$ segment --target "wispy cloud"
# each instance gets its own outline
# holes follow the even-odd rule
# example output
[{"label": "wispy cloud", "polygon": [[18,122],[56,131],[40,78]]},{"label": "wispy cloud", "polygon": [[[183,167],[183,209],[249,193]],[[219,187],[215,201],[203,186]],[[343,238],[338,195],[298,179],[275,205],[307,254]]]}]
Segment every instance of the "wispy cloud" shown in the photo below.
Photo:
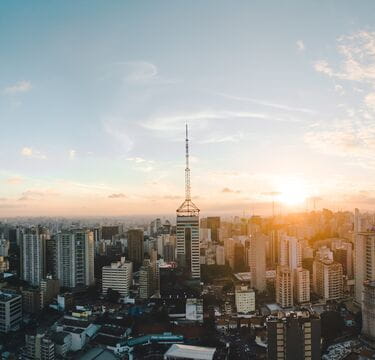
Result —
[{"label": "wispy cloud", "polygon": [[220,135],[212,136],[208,138],[201,141],[200,142],[200,143],[205,144],[224,143],[229,142],[235,143],[240,141],[244,138],[244,134],[242,133],[236,133],[238,134],[226,135]]},{"label": "wispy cloud", "polygon": [[121,193],[115,193],[108,196],[108,198],[112,199],[117,199],[124,198],[128,197],[125,194]]},{"label": "wispy cloud", "polygon": [[223,93],[218,94],[226,98],[243,102],[248,102],[272,108],[289,112],[299,112],[309,114],[314,114],[317,112],[313,110],[308,108],[298,107],[288,106],[290,105],[281,104],[269,101],[257,99],[250,97],[237,96]]},{"label": "wispy cloud", "polygon": [[239,190],[234,190],[230,188],[226,187],[224,188],[223,188],[221,192],[224,193],[232,193],[239,194],[242,192]]},{"label": "wispy cloud", "polygon": [[304,51],[305,49],[305,45],[303,41],[301,40],[299,40],[296,42],[297,48],[299,51]]},{"label": "wispy cloud", "polygon": [[76,157],[76,150],[71,149],[68,153],[69,159],[75,159]]},{"label": "wispy cloud", "polygon": [[4,91],[5,94],[11,94],[9,95],[20,93],[24,93],[29,91],[32,89],[32,85],[31,82],[27,81],[20,81],[16,83],[5,88]]},{"label": "wispy cloud", "polygon": [[6,182],[7,184],[16,185],[20,184],[25,180],[22,177],[18,176],[13,176],[8,178],[7,177]]},{"label": "wispy cloud", "polygon": [[21,150],[21,155],[25,157],[39,159],[45,160],[48,157],[42,153],[38,150],[34,149],[30,147],[23,147]]},{"label": "wispy cloud", "polygon": [[130,151],[133,147],[134,143],[130,137],[127,130],[124,125],[120,125],[125,122],[117,117],[110,116],[105,118],[102,122],[103,126],[105,132],[114,138],[121,146],[124,150],[126,152]]}]

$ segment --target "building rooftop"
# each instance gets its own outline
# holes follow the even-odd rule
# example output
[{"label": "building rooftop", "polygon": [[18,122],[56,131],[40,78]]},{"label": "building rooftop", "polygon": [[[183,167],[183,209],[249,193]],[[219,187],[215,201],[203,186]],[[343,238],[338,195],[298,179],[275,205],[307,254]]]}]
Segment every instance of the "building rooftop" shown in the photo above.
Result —
[{"label": "building rooftop", "polygon": [[21,297],[21,295],[15,292],[6,290],[2,290],[1,292],[0,290],[0,301],[2,302],[6,302],[15,299],[19,297]]},{"label": "building rooftop", "polygon": [[166,357],[177,358],[187,359],[204,360],[212,360],[214,356],[216,349],[214,348],[202,347],[194,346],[179,344],[173,344],[165,354]]}]

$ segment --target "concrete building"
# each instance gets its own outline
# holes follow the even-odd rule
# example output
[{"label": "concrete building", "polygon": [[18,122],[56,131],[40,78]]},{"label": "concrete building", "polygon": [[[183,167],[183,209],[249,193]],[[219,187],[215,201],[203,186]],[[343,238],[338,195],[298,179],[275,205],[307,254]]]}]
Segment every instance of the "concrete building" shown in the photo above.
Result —
[{"label": "concrete building", "polygon": [[152,264],[150,260],[146,258],[143,262],[143,264],[140,269],[139,274],[139,295],[141,299],[147,299],[151,297],[154,293],[154,283],[155,285],[154,276],[154,272]]},{"label": "concrete building", "polygon": [[369,341],[375,346],[375,281],[370,282],[365,282],[364,285],[363,297],[362,306],[362,335],[365,339]]},{"label": "concrete building", "polygon": [[11,331],[18,330],[22,322],[22,296],[12,291],[1,290],[0,293],[0,333],[7,333]]},{"label": "concrete building", "polygon": [[224,247],[225,246],[217,245],[215,250],[216,254],[216,264],[219,265],[225,265],[225,254]]},{"label": "concrete building", "polygon": [[249,267],[251,274],[252,279],[251,280],[252,286],[260,292],[266,291],[266,244],[268,237],[265,235],[258,232],[252,234],[250,240],[250,247],[248,250]]},{"label": "concrete building", "polygon": [[203,299],[191,298],[190,298],[186,300],[186,320],[194,321],[203,322]]},{"label": "concrete building", "polygon": [[300,267],[294,270],[294,299],[296,303],[301,304],[305,303],[310,301],[310,272],[306,269],[302,269],[304,268]]},{"label": "concrete building", "polygon": [[271,316],[267,318],[267,331],[268,335],[267,350],[267,360],[321,360],[321,354],[320,344],[321,338],[321,322],[318,316],[307,311],[302,312],[292,312],[284,314],[281,313],[277,316]]},{"label": "concrete building", "polygon": [[112,263],[110,266],[104,266],[102,269],[102,291],[103,295],[107,295],[108,289],[111,289],[119,292],[121,296],[126,297],[129,295],[129,289],[132,283],[133,269],[132,271],[133,266],[132,262],[124,260],[126,259],[122,256],[121,261]]},{"label": "concrete building", "polygon": [[60,283],[58,279],[48,278],[46,278],[41,280],[40,286],[41,294],[41,308],[43,308],[51,302],[58,294],[60,290]]},{"label": "concrete building", "polygon": [[171,243],[167,243],[164,245],[163,256],[165,262],[170,262],[175,261],[175,248],[173,244]]},{"label": "concrete building", "polygon": [[45,247],[46,235],[42,228],[35,227],[31,227],[33,228],[25,229],[22,235],[21,246],[21,275],[22,279],[30,283],[30,285],[39,286],[41,280],[44,276],[45,270]]},{"label": "concrete building", "polygon": [[245,314],[250,313],[255,311],[255,291],[247,286],[244,286],[240,285],[235,287],[235,302],[237,310],[237,313],[241,313]]},{"label": "concrete building", "polygon": [[[375,231],[370,232],[360,232],[355,235],[355,296],[356,302],[360,304],[362,300],[362,296],[364,288],[364,281],[375,281]],[[358,223],[360,221],[357,219]]]},{"label": "concrete building", "polygon": [[94,241],[93,232],[86,230],[72,230],[70,231],[65,231],[57,235],[57,276],[60,281],[60,286],[71,288],[93,285],[95,280],[94,277]]},{"label": "concrete building", "polygon": [[325,300],[332,300],[339,299],[343,297],[343,269],[341,264],[332,260],[324,259],[322,260],[315,260],[313,264],[313,282],[314,292],[318,295]]},{"label": "concrete building", "polygon": [[5,257],[7,257],[9,252],[10,242],[6,239],[2,238],[1,240],[0,238],[0,256]]},{"label": "concrete building", "polygon": [[143,230],[139,229],[130,229],[127,233],[128,258],[135,266],[138,266],[142,264],[144,257],[144,235]]},{"label": "concrete building", "polygon": [[283,308],[287,308],[292,307],[294,303],[293,292],[293,273],[291,269],[287,266],[278,266],[276,273],[276,302]]}]

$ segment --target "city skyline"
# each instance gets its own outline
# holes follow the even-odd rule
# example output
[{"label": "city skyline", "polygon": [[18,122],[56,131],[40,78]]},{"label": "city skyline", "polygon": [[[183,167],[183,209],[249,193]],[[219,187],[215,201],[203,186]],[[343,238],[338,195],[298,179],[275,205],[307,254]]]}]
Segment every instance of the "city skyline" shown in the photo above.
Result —
[{"label": "city skyline", "polygon": [[372,15],[375,4],[367,0],[361,9],[352,3],[335,1],[311,3],[292,1],[287,4],[238,1],[235,6],[224,1],[187,4],[162,1],[153,4],[103,3],[94,1],[89,4],[5,3],[0,4],[0,40],[5,50],[0,59],[0,117],[3,136],[0,147],[0,216],[90,216],[172,214],[184,197],[184,139],[185,123],[189,124],[191,139],[192,194],[204,214],[271,214],[274,201],[277,213],[327,208],[349,210],[355,207],[370,211],[374,203],[375,189],[371,181],[375,169],[372,158],[375,141],[374,119],[375,109],[375,29]]}]

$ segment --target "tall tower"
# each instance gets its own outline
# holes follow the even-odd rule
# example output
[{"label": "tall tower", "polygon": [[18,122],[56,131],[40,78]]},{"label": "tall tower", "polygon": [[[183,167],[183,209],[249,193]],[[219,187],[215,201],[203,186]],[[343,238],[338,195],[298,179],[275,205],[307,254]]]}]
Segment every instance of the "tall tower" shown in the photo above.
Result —
[{"label": "tall tower", "polygon": [[185,157],[186,161],[185,174],[185,200],[177,210],[177,227],[176,231],[177,249],[177,259],[179,266],[183,267],[192,279],[200,279],[200,252],[199,229],[199,209],[191,200],[190,174],[189,161],[189,151],[188,128],[186,124],[186,134],[185,145],[186,153]]}]

